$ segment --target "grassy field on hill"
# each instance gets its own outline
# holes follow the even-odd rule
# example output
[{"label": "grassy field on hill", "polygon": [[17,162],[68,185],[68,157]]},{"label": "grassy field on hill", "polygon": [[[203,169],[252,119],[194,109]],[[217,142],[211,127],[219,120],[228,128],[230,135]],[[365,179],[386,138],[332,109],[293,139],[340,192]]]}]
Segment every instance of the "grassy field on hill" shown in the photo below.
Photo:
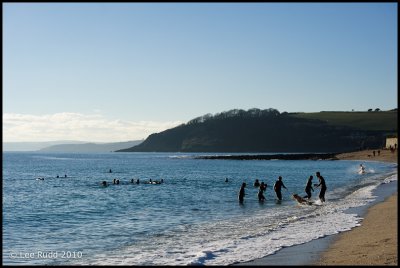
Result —
[{"label": "grassy field on hill", "polygon": [[381,111],[377,112],[328,112],[306,113],[294,113],[290,115],[301,118],[310,119],[316,119],[324,121],[331,125],[341,125],[348,126],[353,128],[371,131],[390,131],[397,132],[397,111]]},{"label": "grassy field on hill", "polygon": [[280,152],[341,152],[359,150],[365,148],[380,148],[384,146],[386,137],[397,134],[397,111],[345,112],[335,112],[327,111],[315,113],[280,113],[273,108],[262,110],[254,108],[247,111],[235,109],[213,115],[209,114],[191,120],[186,124],[151,135],[141,144],[121,151],[154,152]]}]

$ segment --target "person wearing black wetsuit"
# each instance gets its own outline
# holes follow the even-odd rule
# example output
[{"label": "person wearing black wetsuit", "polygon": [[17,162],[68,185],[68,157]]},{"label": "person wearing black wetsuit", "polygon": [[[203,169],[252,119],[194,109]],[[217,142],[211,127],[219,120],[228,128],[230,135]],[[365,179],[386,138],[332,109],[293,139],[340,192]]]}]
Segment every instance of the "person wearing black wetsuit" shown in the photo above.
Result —
[{"label": "person wearing black wetsuit", "polygon": [[283,187],[283,188],[287,189],[283,183],[282,181],[282,177],[280,175],[278,179],[275,183],[274,186],[274,190],[278,199],[278,200],[282,200],[281,188]]},{"label": "person wearing black wetsuit", "polygon": [[246,183],[243,182],[239,192],[238,198],[240,203],[243,203],[245,194],[245,190],[244,188],[246,187]]},{"label": "person wearing black wetsuit", "polygon": [[316,176],[317,176],[319,180],[319,184],[317,184],[313,185],[317,187],[321,186],[321,191],[320,189],[319,197],[321,201],[321,202],[325,202],[325,193],[327,189],[326,184],[324,179],[320,174],[320,172],[316,172]]},{"label": "person wearing black wetsuit", "polygon": [[314,191],[313,187],[312,186],[312,182],[313,176],[311,175],[308,180],[305,188],[305,192],[308,194],[302,198],[305,198],[310,199],[311,197],[311,190]]},{"label": "person wearing black wetsuit", "polygon": [[259,187],[259,191],[257,196],[258,196],[259,201],[264,201],[265,199],[265,198],[264,194],[263,194],[266,189],[267,186],[263,183],[265,182],[261,182],[260,186]]}]

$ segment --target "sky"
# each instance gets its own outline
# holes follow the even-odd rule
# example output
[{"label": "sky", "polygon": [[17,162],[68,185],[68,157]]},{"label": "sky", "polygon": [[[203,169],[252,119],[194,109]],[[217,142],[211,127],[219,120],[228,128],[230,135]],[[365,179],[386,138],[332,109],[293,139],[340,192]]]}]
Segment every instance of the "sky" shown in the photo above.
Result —
[{"label": "sky", "polygon": [[282,112],[363,111],[377,108],[384,110],[397,109],[397,3],[3,3],[3,142],[32,141],[77,140],[96,142],[114,142],[144,139],[149,135],[187,122],[192,119],[209,113],[214,114],[233,109],[272,108]]}]

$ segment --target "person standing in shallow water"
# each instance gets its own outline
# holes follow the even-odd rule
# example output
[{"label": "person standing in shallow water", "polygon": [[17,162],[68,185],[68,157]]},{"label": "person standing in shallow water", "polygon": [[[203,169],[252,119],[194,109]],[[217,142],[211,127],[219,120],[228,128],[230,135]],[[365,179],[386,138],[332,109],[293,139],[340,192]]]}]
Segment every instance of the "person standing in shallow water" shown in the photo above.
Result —
[{"label": "person standing in shallow water", "polygon": [[283,188],[287,189],[283,183],[282,181],[282,177],[280,175],[278,179],[275,183],[274,186],[274,190],[278,199],[278,200],[282,200],[281,188],[283,187]]},{"label": "person standing in shallow water", "polygon": [[238,198],[240,203],[243,203],[244,200],[245,192],[246,183],[243,182],[239,192]]},{"label": "person standing in shallow water", "polygon": [[325,193],[327,189],[326,184],[324,179],[320,174],[320,172],[316,172],[316,175],[319,180],[319,184],[316,184],[313,186],[318,187],[320,186],[321,188],[319,195],[319,200],[320,198],[321,202],[325,202]]},{"label": "person standing in shallow water", "polygon": [[305,198],[310,199],[311,197],[311,190],[314,191],[314,190],[312,186],[312,182],[313,176],[311,175],[307,181],[306,187],[305,188],[305,192],[308,194],[302,198]]},{"label": "person standing in shallow water", "polygon": [[263,194],[266,188],[266,187],[263,182],[260,185],[258,193],[258,200],[262,202],[263,200],[264,202],[265,198],[264,194]]}]

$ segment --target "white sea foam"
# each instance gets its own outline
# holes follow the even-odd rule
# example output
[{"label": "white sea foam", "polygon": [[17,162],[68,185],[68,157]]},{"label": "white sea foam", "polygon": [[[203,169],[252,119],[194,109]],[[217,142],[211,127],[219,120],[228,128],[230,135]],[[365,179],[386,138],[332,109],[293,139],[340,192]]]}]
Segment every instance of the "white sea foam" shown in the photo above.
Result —
[{"label": "white sea foam", "polygon": [[388,183],[393,181],[397,181],[398,179],[398,174],[396,174],[398,173],[394,174],[384,179],[383,183],[387,184]]},{"label": "white sea foam", "polygon": [[[25,220],[24,228],[15,227],[30,211],[24,211],[6,227],[7,246],[20,241],[14,248],[30,248],[39,244],[55,245],[61,241],[59,246],[84,249],[84,258],[68,260],[67,264],[94,265],[224,265],[252,260],[272,254],[282,248],[300,244],[329,235],[348,230],[359,225],[362,219],[358,215],[349,213],[349,208],[362,206],[375,199],[373,191],[377,186],[397,179],[397,174],[385,165],[374,163],[368,164],[368,168],[374,168],[377,173],[358,176],[347,169],[351,163],[335,161],[317,163],[313,161],[298,162],[274,161],[251,162],[229,161],[176,161],[165,158],[150,154],[132,155],[129,161],[117,161],[113,158],[105,162],[117,170],[126,171],[135,166],[134,176],[142,178],[163,175],[171,177],[163,187],[149,187],[142,185],[101,188],[100,192],[87,177],[99,178],[109,178],[104,175],[104,165],[100,166],[97,176],[88,171],[87,163],[80,163],[80,171],[73,182],[81,184],[71,184],[69,180],[50,180],[33,187],[21,180],[15,180],[13,185],[21,183],[21,189],[40,190],[34,193],[35,198],[43,192],[44,199],[50,194],[54,195],[52,206],[63,208],[77,200],[78,209],[72,213],[60,213],[49,225],[48,218],[55,214],[34,214]],[[243,178],[253,179],[269,172],[267,177],[272,178],[284,172],[285,183],[293,191],[303,191],[303,180],[312,170],[324,170],[328,186],[325,203],[316,202],[313,206],[299,206],[285,190],[283,203],[275,204],[270,186],[266,195],[267,200],[261,205],[256,198],[257,190],[251,186],[247,188],[244,206],[238,205],[236,194]],[[9,217],[14,215],[15,200],[21,203],[27,195],[14,193],[15,187],[9,187],[5,202]],[[31,238],[38,228],[54,235],[45,237],[39,235],[30,244],[25,237]],[[228,176],[230,183],[214,183]],[[18,177],[20,166],[16,165],[13,177]],[[54,264],[51,260],[37,260],[42,264]],[[50,170],[53,175],[61,167],[56,164],[56,169]],[[55,198],[69,193],[68,198]],[[56,264],[65,264],[67,260],[60,260]],[[44,220],[34,222],[42,215]],[[21,233],[17,240],[10,239]],[[32,182],[32,172],[28,172],[29,177]],[[91,213],[81,213],[90,209]],[[87,200],[82,196],[91,196]],[[32,221],[36,224],[31,229]],[[153,161],[142,161],[149,158]],[[178,153],[172,156],[182,156]]]},{"label": "white sea foam", "polygon": [[[346,213],[347,209],[364,205],[374,200],[373,190],[382,182],[378,180],[355,191],[341,200],[333,202],[328,201],[318,206],[284,207],[280,210],[271,210],[269,214],[264,215],[260,214],[249,218],[240,218],[189,227],[184,231],[160,235],[151,242],[127,247],[120,251],[102,256],[98,256],[89,264],[102,265],[112,265],[116,264],[125,265],[226,265],[238,262],[245,262],[272,254],[283,248],[308,242],[312,240],[349,230],[360,225],[362,218],[354,214]],[[383,184],[397,179],[397,173],[383,179]]]}]

